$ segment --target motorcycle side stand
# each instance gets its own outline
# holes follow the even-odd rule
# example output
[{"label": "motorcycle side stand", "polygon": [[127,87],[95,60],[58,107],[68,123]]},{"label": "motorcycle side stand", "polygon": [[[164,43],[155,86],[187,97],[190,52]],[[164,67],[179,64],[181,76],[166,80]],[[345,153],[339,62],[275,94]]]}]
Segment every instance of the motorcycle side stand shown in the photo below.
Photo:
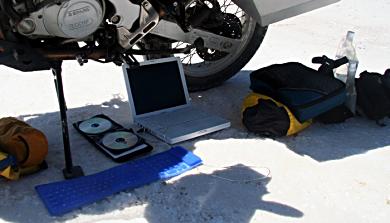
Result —
[{"label": "motorcycle side stand", "polygon": [[63,90],[62,73],[62,62],[57,62],[52,66],[52,70],[54,77],[55,85],[57,93],[60,110],[61,121],[62,129],[63,140],[65,160],[65,169],[63,169],[63,174],[66,179],[71,179],[80,177],[84,176],[84,172],[80,166],[73,166],[70,144],[68,127],[67,116],[67,108]]}]

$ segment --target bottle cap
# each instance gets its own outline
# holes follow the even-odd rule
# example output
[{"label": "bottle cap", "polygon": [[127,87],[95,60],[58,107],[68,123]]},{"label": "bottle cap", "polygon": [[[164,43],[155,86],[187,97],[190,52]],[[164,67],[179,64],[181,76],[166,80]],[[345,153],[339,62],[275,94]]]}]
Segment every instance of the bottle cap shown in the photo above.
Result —
[{"label": "bottle cap", "polygon": [[348,31],[347,35],[347,39],[351,41],[353,40],[355,34],[356,33],[352,31]]}]

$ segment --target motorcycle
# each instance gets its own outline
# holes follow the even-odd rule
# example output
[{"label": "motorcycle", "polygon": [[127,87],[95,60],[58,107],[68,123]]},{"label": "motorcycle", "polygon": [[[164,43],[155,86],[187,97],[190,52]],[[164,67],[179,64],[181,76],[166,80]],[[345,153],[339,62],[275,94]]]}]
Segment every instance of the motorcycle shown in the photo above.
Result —
[{"label": "motorcycle", "polygon": [[0,64],[24,71],[50,70],[55,62],[66,60],[77,60],[81,65],[91,60],[103,63],[113,62],[118,65],[135,62],[134,55],[143,55],[145,59],[175,56],[182,58],[189,90],[204,90],[218,85],[236,74],[252,57],[259,47],[267,31],[267,25],[276,21],[302,13],[335,2],[339,0],[292,0],[283,2],[270,0],[126,0],[0,0]]}]

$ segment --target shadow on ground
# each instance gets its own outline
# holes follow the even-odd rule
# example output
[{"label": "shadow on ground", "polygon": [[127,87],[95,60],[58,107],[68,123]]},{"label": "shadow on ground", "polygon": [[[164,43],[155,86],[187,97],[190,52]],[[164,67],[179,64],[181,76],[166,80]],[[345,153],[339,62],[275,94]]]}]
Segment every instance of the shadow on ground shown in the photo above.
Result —
[{"label": "shadow on ground", "polygon": [[[61,130],[59,112],[42,114],[26,115],[18,117],[31,125],[43,131],[49,140],[49,153],[46,159],[49,165],[49,169],[35,175],[25,177],[15,182],[0,181],[0,197],[8,202],[0,204],[0,219],[15,222],[49,222],[68,221],[76,218],[81,215],[93,219],[112,212],[125,209],[141,209],[137,217],[143,217],[142,205],[147,205],[145,217],[149,222],[171,222],[170,217],[174,216],[178,221],[191,219],[211,221],[214,219],[221,219],[225,222],[249,222],[255,211],[261,210],[285,216],[300,217],[304,214],[296,209],[280,203],[264,201],[261,197],[267,194],[266,182],[248,183],[234,183],[217,180],[208,174],[197,174],[187,176],[174,183],[156,183],[134,190],[127,191],[70,213],[61,217],[50,217],[34,189],[34,186],[63,180],[62,172],[64,161]],[[96,173],[118,165],[99,152],[70,125],[70,136],[73,159],[75,165],[81,165],[87,175]],[[128,103],[114,97],[111,101],[98,105],[92,105],[68,110],[68,118],[69,124],[86,119],[98,114],[105,114],[125,127],[130,127]],[[263,176],[247,167],[239,166],[215,172],[213,175],[228,176],[238,172],[240,176],[246,176],[250,178],[258,178]],[[161,152],[171,147],[150,136],[144,136],[155,148],[154,153]],[[210,135],[205,137],[183,143],[184,148],[194,149],[194,143],[214,136]]]},{"label": "shadow on ground", "polygon": [[[172,183],[161,187],[151,193],[143,195],[148,196],[145,218],[151,223],[188,222],[250,222],[256,211],[264,211],[283,216],[296,218],[304,216],[302,212],[290,206],[276,202],[269,201],[265,201],[261,198],[268,193],[266,186],[270,179],[266,177],[266,180],[250,182],[231,182],[221,178],[240,180],[240,181],[263,178],[264,176],[248,167],[241,165],[237,165],[225,169],[216,171],[210,174],[201,173],[199,174],[186,176]],[[202,166],[198,169],[202,170]]]},{"label": "shadow on ground", "polygon": [[[341,124],[331,125],[327,125],[316,123],[296,137],[285,137],[276,140],[284,144],[291,150],[300,155],[308,156],[317,161],[322,162],[341,159],[359,154],[363,154],[375,149],[385,147],[390,145],[390,137],[388,137],[390,130],[390,126],[384,127],[380,127],[373,122],[362,118],[352,118]],[[211,111],[228,119],[232,122],[233,131],[239,130],[241,134],[236,134],[244,137],[253,138],[258,137],[252,134],[245,136],[247,132],[241,121],[241,106],[244,99],[251,91],[249,88],[250,83],[249,78],[250,71],[242,71],[236,76],[227,82],[222,86],[205,92],[195,93],[193,95],[194,103],[206,110]],[[390,120],[387,121],[390,125]]]},{"label": "shadow on ground", "polygon": [[[39,174],[27,177],[17,182],[10,182],[0,181],[0,197],[7,201],[0,204],[0,219],[15,222],[41,222],[67,221],[82,215],[98,216],[118,210],[140,208],[140,205],[146,204],[146,218],[152,222],[168,222],[172,216],[176,219],[185,221],[192,218],[199,220],[222,222],[248,222],[256,210],[262,210],[284,216],[299,217],[303,215],[299,210],[280,203],[264,201],[262,197],[267,193],[266,184],[252,184],[242,184],[220,181],[216,180],[208,174],[200,174],[187,176],[172,184],[165,185],[160,183],[156,183],[127,193],[123,193],[71,213],[60,218],[49,217],[47,212],[35,192],[33,186],[63,180],[61,171],[64,165],[61,129],[58,112],[30,115],[24,115],[20,117],[36,128],[40,129],[48,136],[50,149],[47,159],[49,169]],[[390,127],[380,128],[373,123],[362,119],[352,119],[341,125],[325,125],[315,124],[297,137],[277,139],[299,155],[307,155],[319,162],[340,159],[390,145],[390,139],[388,135]],[[240,106],[245,96],[250,92],[248,73],[246,70],[220,87],[208,91],[192,94],[193,104],[209,112],[214,113],[231,120],[232,128],[183,143],[184,147],[191,150],[195,148],[194,144],[199,140],[236,138],[240,139],[257,138],[254,134],[249,134],[242,125],[240,119]],[[92,174],[118,165],[99,152],[70,126],[71,145],[75,165],[82,165],[86,174]],[[115,98],[100,105],[91,105],[80,108],[70,109],[68,113],[69,124],[76,122],[98,114],[105,114],[125,127],[130,127],[128,102]],[[157,153],[166,150],[169,146],[150,136],[145,135],[146,139],[156,148],[153,153]],[[229,169],[213,173],[219,175],[230,174],[238,169],[233,167]],[[250,168],[239,167],[248,175],[255,174]],[[144,217],[141,210],[135,217]],[[227,203],[232,205],[223,206]]]},{"label": "shadow on ground", "polygon": [[320,162],[322,162],[343,159],[352,156],[362,154],[381,148],[385,147],[390,145],[390,139],[388,136],[390,132],[390,126],[384,127],[380,127],[372,121],[365,120],[361,118],[353,118],[344,123],[336,125],[331,125],[315,124],[307,130],[296,137],[288,138],[277,140],[287,145],[286,146],[290,149],[298,154],[308,156]]}]

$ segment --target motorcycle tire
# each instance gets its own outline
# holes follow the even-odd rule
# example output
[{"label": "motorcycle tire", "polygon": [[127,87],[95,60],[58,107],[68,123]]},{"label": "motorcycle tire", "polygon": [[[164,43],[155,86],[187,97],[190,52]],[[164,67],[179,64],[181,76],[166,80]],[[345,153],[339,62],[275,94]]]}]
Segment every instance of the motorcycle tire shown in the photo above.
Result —
[{"label": "motorcycle tire", "polygon": [[[255,54],[259,48],[264,38],[267,31],[267,27],[262,27],[256,23],[253,32],[246,42],[244,42],[242,47],[240,51],[233,55],[227,55],[234,58],[233,60],[227,61],[226,58],[221,59],[221,61],[210,62],[210,65],[215,67],[213,70],[207,68],[203,69],[204,75],[196,75],[193,70],[193,66],[198,66],[196,65],[191,65],[183,64],[187,82],[188,87],[191,92],[202,91],[221,85],[222,83],[236,75],[252,58]],[[223,63],[216,68],[215,65],[217,63]],[[196,71],[199,73],[203,71]]]},{"label": "motorcycle tire", "polygon": [[[236,52],[227,54],[220,52],[210,52],[202,50],[198,53],[197,49],[192,49],[191,53],[187,54],[163,55],[149,55],[144,58],[146,59],[153,59],[173,56],[180,57],[182,61],[188,87],[191,92],[206,90],[220,85],[225,81],[237,74],[253,57],[259,48],[266,34],[268,26],[262,27],[252,18],[247,15],[243,15],[240,19],[241,37],[242,43]],[[187,43],[180,42],[172,43],[172,40],[169,40],[157,37],[153,37],[148,40],[148,38],[144,39],[145,47],[146,49],[179,48]],[[226,1],[219,0],[221,4],[221,11],[226,12],[229,7],[238,7],[234,5],[232,6],[231,2],[226,4]],[[224,30],[225,34],[235,33],[237,28],[236,24],[232,24],[232,30]]]}]

